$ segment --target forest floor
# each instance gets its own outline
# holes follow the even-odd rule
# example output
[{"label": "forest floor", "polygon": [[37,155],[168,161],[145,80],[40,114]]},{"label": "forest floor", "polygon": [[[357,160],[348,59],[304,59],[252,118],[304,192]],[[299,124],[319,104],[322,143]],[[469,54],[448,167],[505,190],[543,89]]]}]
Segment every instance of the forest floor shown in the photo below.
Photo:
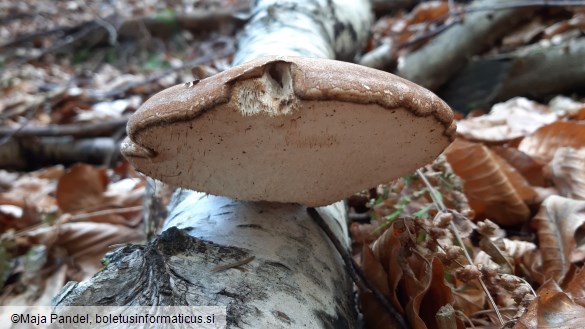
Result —
[{"label": "forest floor", "polygon": [[[458,328],[499,328],[505,324],[519,328],[577,328],[585,318],[585,229],[585,102],[581,68],[563,69],[562,63],[571,63],[585,47],[585,4],[573,1],[527,6],[528,1],[501,2],[496,0],[468,1],[403,1],[375,1],[376,18],[369,41],[357,62],[408,77],[406,63],[462,24],[474,24],[468,20],[476,11],[496,15],[511,9],[524,14],[485,28],[490,38],[481,38],[464,49],[467,53],[458,67],[446,67],[437,74],[414,81],[437,91],[457,112],[458,136],[438,160],[416,173],[349,197],[354,257],[377,288],[417,328],[438,328],[434,318],[439,310],[455,318]],[[237,33],[249,17],[250,2],[245,0],[104,1],[84,0],[53,1],[31,0],[0,5],[0,253],[0,305],[47,305],[68,281],[84,281],[101,269],[104,254],[122,243],[144,243],[147,234],[142,220],[146,180],[118,154],[128,117],[152,94],[179,83],[207,77],[228,68],[235,50]],[[359,300],[366,324],[373,328],[393,328],[393,321],[370,291],[360,291]],[[449,66],[451,54],[435,54]]]}]

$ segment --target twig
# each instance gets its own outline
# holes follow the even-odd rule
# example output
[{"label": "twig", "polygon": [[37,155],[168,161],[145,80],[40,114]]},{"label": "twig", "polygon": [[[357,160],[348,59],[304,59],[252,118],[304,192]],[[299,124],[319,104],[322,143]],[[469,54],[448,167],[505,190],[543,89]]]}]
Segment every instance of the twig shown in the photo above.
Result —
[{"label": "twig", "polygon": [[[442,212],[448,212],[447,208],[439,197],[437,192],[424,175],[420,169],[418,169],[417,173],[429,190],[432,199],[438,209]],[[496,304],[481,277],[478,277],[478,281],[482,287],[492,307],[497,315],[499,321],[501,326],[505,324],[502,316]],[[473,266],[473,262],[470,255],[466,249],[460,234],[452,220],[450,223],[451,229],[467,260],[469,264]]]},{"label": "twig", "polygon": [[73,222],[84,221],[91,218],[96,217],[108,215],[120,214],[124,214],[143,210],[143,206],[134,206],[132,207],[121,208],[115,209],[109,209],[96,211],[88,213],[79,214],[73,215],[69,218],[68,222]]},{"label": "twig", "polygon": [[48,36],[52,34],[65,33],[69,33],[78,28],[76,27],[71,27],[62,26],[52,29],[44,31],[40,31],[29,34],[19,36],[12,40],[0,45],[0,51],[4,51],[6,49],[13,49],[23,43],[30,42],[36,38],[40,37],[44,37]]},{"label": "twig", "polygon": [[17,128],[4,127],[0,127],[0,136],[23,137],[55,137],[62,136],[85,137],[93,137],[105,135],[109,135],[112,131],[125,126],[129,117],[125,116],[123,117],[101,122],[85,122],[70,124],[55,124],[43,126],[29,126],[23,124]]},{"label": "twig", "polygon": [[342,245],[330,228],[315,208],[310,207],[306,210],[311,217],[327,235],[329,239],[333,244],[343,260],[346,268],[353,281],[360,287],[365,287],[372,292],[378,301],[384,308],[391,317],[395,320],[399,327],[404,329],[408,328],[405,320],[399,312],[389,303],[387,299],[367,278],[361,267],[357,264],[355,262],[348,252]]}]

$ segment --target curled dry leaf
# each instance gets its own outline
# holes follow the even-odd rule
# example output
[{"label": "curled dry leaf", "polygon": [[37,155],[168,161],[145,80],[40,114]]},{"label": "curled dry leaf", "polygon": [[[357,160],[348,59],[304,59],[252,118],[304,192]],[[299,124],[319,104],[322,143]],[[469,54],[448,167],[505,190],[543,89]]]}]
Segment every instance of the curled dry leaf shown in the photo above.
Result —
[{"label": "curled dry leaf", "polygon": [[47,227],[41,227],[28,231],[25,236],[31,244],[41,244],[51,248],[61,248],[67,251],[67,255],[81,268],[85,275],[85,278],[94,274],[101,266],[101,260],[104,254],[109,250],[110,246],[122,243],[136,242],[143,238],[142,230],[130,228],[120,225],[115,225],[104,223],[82,222],[68,223]]},{"label": "curled dry leaf", "polygon": [[459,121],[457,124],[457,133],[467,139],[486,142],[504,142],[528,135],[544,125],[552,123],[558,120],[558,113],[552,112],[549,108],[545,106],[521,97],[516,97],[504,103],[500,103],[493,106],[489,114]]},{"label": "curled dry leaf", "polygon": [[542,271],[546,279],[552,279],[558,282],[562,281],[570,267],[572,254],[576,248],[575,233],[585,222],[585,201],[579,201],[557,196],[551,196],[544,201],[539,211],[532,221],[531,225],[537,232],[542,259]]},{"label": "curled dry leaf", "polygon": [[555,153],[559,148],[564,147],[581,148],[585,143],[585,124],[576,122],[560,121],[544,126],[522,140],[517,148],[541,163],[545,164],[552,160]]},{"label": "curled dry leaf", "polygon": [[567,284],[566,293],[570,294],[576,303],[584,307],[585,307],[585,269],[581,267],[581,270],[575,275],[571,281]]},{"label": "curled dry leaf", "polygon": [[549,165],[549,171],[552,180],[562,195],[566,197],[581,200],[585,200],[585,148],[576,149],[563,147],[556,150],[553,158]]},{"label": "curled dry leaf", "polygon": [[536,195],[524,178],[504,160],[485,146],[480,144],[457,139],[446,149],[445,154],[454,171],[464,182],[464,190],[469,200],[469,204],[476,214],[476,218],[488,218],[498,224],[505,225],[514,225],[524,223],[530,217],[530,211],[526,203],[532,202]]},{"label": "curled dry leaf", "polygon": [[[385,310],[375,297],[372,292],[360,290],[359,298],[361,308],[367,328],[386,328],[390,329],[395,328],[395,321]],[[362,252],[362,267],[368,279],[384,296],[389,297],[390,295],[390,290],[387,281],[387,275],[380,261],[375,257],[373,252],[367,244],[364,244]]]},{"label": "curled dry leaf", "polygon": [[400,281],[403,276],[402,266],[400,265],[403,260],[402,247],[399,236],[394,234],[394,225],[392,225],[376,240],[372,246],[373,252],[376,258],[382,265],[387,275],[387,280],[390,293],[389,298],[395,308],[401,312],[403,312],[403,308],[398,297],[397,292]]},{"label": "curled dry leaf", "polygon": [[[405,311],[412,328],[418,329],[435,328],[435,316],[441,307],[448,304],[453,304],[454,300],[450,288],[445,285],[443,265],[438,258],[433,258],[431,262],[424,258],[419,253],[414,253],[407,258],[405,265],[409,267],[404,270],[404,277],[402,285],[405,299],[407,300]],[[462,323],[458,323],[458,328],[463,328]]]},{"label": "curled dry leaf", "polygon": [[516,329],[546,329],[544,328],[569,329],[582,328],[585,320],[585,307],[577,304],[570,294],[563,291],[554,280],[548,280],[537,292],[537,297],[530,304],[525,314],[521,317],[513,328]]}]

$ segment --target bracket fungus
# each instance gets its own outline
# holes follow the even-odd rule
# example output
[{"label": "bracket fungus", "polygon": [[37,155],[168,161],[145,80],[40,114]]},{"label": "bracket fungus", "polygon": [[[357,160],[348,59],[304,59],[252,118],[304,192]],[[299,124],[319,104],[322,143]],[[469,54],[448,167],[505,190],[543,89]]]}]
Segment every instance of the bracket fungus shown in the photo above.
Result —
[{"label": "bracket fungus", "polygon": [[330,204],[359,191],[410,173],[435,159],[454,138],[455,126],[451,109],[435,95],[422,87],[394,75],[358,65],[334,60],[285,56],[269,56],[247,62],[205,79],[172,87],[153,96],[129,119],[128,136],[122,146],[122,152],[139,171],[169,184],[246,201],[267,201],[319,206]]}]

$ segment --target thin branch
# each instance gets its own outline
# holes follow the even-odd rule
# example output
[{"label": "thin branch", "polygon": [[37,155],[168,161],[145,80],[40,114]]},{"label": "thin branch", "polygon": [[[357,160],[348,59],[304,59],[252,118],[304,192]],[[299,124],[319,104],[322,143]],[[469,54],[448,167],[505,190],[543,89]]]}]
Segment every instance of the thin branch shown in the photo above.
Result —
[{"label": "thin branch", "polygon": [[130,213],[144,210],[142,206],[134,206],[132,207],[121,208],[113,209],[108,209],[85,213],[73,215],[69,218],[68,222],[72,222],[85,221],[92,218],[97,217],[109,215],[113,215]]},{"label": "thin branch", "polygon": [[125,126],[128,120],[128,116],[100,122],[84,122],[68,124],[54,124],[43,126],[29,126],[23,124],[17,128],[5,127],[0,127],[0,136],[21,137],[55,137],[62,136],[85,137],[92,137],[108,135],[113,131]]},{"label": "thin branch", "polygon": [[355,262],[348,252],[342,245],[333,232],[315,208],[307,208],[307,212],[326,234],[337,250],[344,262],[346,268],[353,281],[362,289],[365,285],[366,290],[370,290],[374,295],[378,301],[384,308],[391,317],[395,320],[399,327],[404,329],[408,328],[405,320],[401,314],[389,303],[387,299],[367,278],[361,267],[357,264]]},{"label": "thin branch", "polygon": [[[448,212],[446,207],[438,195],[438,193],[430,183],[424,175],[420,169],[418,169],[417,173],[429,190],[432,199],[436,207],[442,212]],[[496,304],[481,277],[478,277],[478,281],[482,287],[492,307],[496,313],[501,326],[505,325],[504,324],[504,320]],[[466,249],[462,238],[458,230],[453,221],[450,222],[451,229],[467,260],[470,265],[474,265],[470,255]]]}]

